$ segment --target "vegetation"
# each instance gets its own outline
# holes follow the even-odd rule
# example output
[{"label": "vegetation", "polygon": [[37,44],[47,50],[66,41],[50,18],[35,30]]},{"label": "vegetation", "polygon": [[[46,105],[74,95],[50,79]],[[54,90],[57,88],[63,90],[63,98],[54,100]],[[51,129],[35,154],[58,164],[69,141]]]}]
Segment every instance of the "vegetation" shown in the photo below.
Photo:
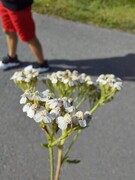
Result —
[{"label": "vegetation", "polygon": [[35,12],[44,14],[56,16],[75,21],[79,21],[85,23],[97,25],[99,26],[113,28],[131,32],[135,33],[135,0],[35,0],[35,2],[33,6]]}]

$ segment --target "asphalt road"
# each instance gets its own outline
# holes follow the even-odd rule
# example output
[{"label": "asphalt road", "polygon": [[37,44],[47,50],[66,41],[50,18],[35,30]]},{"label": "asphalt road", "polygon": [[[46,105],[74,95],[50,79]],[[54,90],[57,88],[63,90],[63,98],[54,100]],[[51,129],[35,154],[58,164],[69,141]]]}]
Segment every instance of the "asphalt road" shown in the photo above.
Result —
[{"label": "asphalt road", "polygon": [[[53,71],[68,69],[72,70],[75,69],[81,72],[85,72],[95,78],[102,73],[112,73],[123,79],[123,89],[115,98],[111,103],[105,105],[96,112],[91,123],[91,126],[82,133],[72,150],[71,154],[71,158],[81,159],[81,163],[74,165],[65,164],[62,169],[61,180],[135,180],[135,92],[135,35],[114,30],[110,30],[82,24],[34,14],[34,18],[37,26],[37,34],[43,46],[44,52],[46,57],[49,61]],[[19,103],[20,96],[22,92],[10,81],[10,78],[17,69],[6,71],[0,71],[0,180],[48,180],[49,169],[48,154],[40,145],[44,140],[44,136],[42,132],[35,122],[27,117],[22,111],[22,107]],[[35,61],[27,45],[19,42],[18,51],[19,58],[23,61],[23,65],[31,63]],[[0,27],[0,57],[7,55],[7,50],[4,36]]]}]

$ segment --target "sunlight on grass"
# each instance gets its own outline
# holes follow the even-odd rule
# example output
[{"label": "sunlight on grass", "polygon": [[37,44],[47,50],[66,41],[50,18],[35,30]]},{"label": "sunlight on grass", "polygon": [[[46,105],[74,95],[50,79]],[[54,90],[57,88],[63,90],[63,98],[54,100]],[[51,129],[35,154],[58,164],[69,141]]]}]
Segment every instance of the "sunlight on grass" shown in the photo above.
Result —
[{"label": "sunlight on grass", "polygon": [[120,29],[126,31],[135,32],[135,0],[65,0],[67,1],[59,0],[45,0],[47,1],[41,0],[36,0],[33,6],[33,10],[38,13],[39,13],[56,16],[75,21],[79,21],[84,23],[93,24],[104,27]]}]

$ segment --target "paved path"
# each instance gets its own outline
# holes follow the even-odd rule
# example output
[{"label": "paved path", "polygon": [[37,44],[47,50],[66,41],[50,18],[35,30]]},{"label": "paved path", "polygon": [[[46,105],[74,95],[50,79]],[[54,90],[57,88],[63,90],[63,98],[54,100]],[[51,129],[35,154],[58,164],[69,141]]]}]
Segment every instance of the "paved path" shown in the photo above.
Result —
[{"label": "paved path", "polygon": [[[34,15],[37,25],[37,34],[42,43],[46,57],[50,60],[50,64],[52,67],[52,71],[69,68],[70,69],[76,69],[80,72],[85,72],[89,74],[94,78],[103,73],[113,73],[123,79],[124,87],[122,91],[118,94],[113,102],[104,106],[98,110],[94,117],[90,127],[85,130],[79,138],[75,145],[71,154],[71,157],[81,159],[81,163],[77,165],[64,165],[61,180],[135,180],[135,93],[135,35],[130,34],[113,30],[104,29],[73,22],[48,17],[40,15]],[[44,141],[44,136],[39,127],[23,113],[19,104],[19,100],[21,92],[9,79],[16,70],[11,70],[4,72],[0,71],[0,180],[48,180],[48,153],[40,147],[40,143]],[[34,61],[33,57],[30,52],[26,44],[19,43],[18,53],[20,58],[24,63]],[[2,32],[0,28],[0,57],[7,54],[5,40]]]}]

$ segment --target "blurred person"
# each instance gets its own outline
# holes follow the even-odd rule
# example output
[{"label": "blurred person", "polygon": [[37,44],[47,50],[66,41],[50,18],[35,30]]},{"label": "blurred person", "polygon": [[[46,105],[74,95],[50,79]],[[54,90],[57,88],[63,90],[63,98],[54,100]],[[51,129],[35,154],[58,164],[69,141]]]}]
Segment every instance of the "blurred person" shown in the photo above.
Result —
[{"label": "blurred person", "polygon": [[33,67],[37,69],[39,72],[46,72],[50,70],[47,60],[45,60],[43,53],[41,44],[36,35],[35,28],[35,23],[32,17],[31,7],[33,3],[33,0],[0,0],[0,15],[2,27],[5,34],[7,44],[8,52],[6,56],[1,59],[0,64],[0,69],[4,70],[15,67],[20,66],[21,62],[19,60],[17,55],[17,51],[18,37],[20,38],[22,42],[26,42],[29,46],[37,61],[37,63],[35,63]]}]

